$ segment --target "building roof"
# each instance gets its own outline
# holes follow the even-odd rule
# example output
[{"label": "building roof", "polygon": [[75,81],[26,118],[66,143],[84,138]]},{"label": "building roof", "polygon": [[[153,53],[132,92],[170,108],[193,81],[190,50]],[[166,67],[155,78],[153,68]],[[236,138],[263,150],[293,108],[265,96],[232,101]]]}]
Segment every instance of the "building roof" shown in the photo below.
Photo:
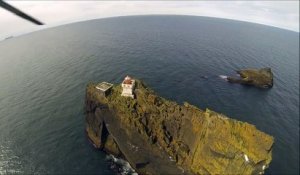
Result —
[{"label": "building roof", "polygon": [[105,92],[106,91],[112,87],[113,85],[113,84],[105,82],[103,82],[99,83],[96,87],[98,89]]},{"label": "building roof", "polygon": [[123,84],[132,84],[132,80],[125,80],[124,79]]},{"label": "building roof", "polygon": [[127,76],[126,76],[123,82],[123,84],[132,84],[132,82],[133,82],[131,77]]}]

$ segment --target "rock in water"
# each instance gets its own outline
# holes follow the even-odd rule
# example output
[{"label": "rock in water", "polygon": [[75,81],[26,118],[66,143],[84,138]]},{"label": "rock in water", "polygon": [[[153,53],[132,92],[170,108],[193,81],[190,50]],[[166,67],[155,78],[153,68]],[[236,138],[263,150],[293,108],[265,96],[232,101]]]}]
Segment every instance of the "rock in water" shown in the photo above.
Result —
[{"label": "rock in water", "polygon": [[272,68],[263,68],[261,69],[246,69],[237,71],[237,72],[240,76],[240,78],[238,78],[228,77],[227,80],[232,83],[238,83],[248,85],[252,85],[261,88],[271,88],[273,85],[273,75],[271,69]]},{"label": "rock in water", "polygon": [[256,129],[254,125],[228,118],[224,115],[207,109],[202,110],[188,103],[181,105],[158,96],[140,81],[136,80],[135,99],[121,96],[122,87],[119,85],[113,86],[110,93],[106,97],[95,88],[95,84],[88,84],[86,91],[86,131],[89,138],[97,148],[99,148],[118,157],[126,159],[135,170],[140,174],[257,174],[262,173],[272,160],[272,146],[274,141],[273,137]]}]

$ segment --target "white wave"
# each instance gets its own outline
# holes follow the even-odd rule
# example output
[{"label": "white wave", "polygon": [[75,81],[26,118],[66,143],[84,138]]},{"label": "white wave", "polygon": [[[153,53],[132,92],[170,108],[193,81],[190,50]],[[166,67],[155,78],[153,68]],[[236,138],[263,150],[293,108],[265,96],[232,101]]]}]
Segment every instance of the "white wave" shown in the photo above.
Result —
[{"label": "white wave", "polygon": [[219,77],[225,80],[227,80],[228,76],[224,75],[219,75]]},{"label": "white wave", "polygon": [[135,171],[126,160],[119,158],[117,158],[111,154],[106,156],[106,160],[110,161],[115,165],[111,166],[113,170],[114,169],[116,170],[122,175],[138,175]]}]

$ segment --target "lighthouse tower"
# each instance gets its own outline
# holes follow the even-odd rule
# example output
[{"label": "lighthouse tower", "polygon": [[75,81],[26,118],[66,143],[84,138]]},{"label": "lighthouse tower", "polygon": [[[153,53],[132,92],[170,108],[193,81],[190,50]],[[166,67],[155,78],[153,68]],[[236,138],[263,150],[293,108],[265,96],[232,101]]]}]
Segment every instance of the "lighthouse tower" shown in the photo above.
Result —
[{"label": "lighthouse tower", "polygon": [[126,76],[122,83],[122,86],[123,90],[121,96],[124,96],[134,98],[133,89],[134,91],[135,84],[135,80],[128,76]]}]

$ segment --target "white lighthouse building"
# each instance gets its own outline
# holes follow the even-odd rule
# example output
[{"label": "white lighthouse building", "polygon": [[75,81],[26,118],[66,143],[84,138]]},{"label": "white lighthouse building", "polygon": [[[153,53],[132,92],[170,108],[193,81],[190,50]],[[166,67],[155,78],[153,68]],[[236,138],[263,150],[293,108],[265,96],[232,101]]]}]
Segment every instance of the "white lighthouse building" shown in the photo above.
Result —
[{"label": "white lighthouse building", "polygon": [[135,80],[128,76],[126,76],[122,83],[122,86],[123,90],[121,96],[124,96],[134,98],[133,89],[134,91],[135,84]]}]

